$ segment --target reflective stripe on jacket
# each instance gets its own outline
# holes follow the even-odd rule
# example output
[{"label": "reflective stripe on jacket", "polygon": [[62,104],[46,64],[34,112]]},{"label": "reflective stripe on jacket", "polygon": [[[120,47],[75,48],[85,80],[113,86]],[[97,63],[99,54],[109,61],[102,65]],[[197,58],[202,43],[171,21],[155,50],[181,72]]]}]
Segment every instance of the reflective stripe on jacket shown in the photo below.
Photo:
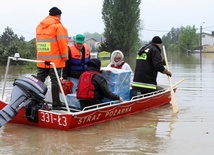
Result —
[{"label": "reflective stripe on jacket", "polygon": [[84,45],[83,49],[84,51],[83,53],[85,53],[84,59],[82,59],[82,53],[78,50],[75,45],[70,46],[70,52],[71,50],[70,56],[71,54],[70,65],[71,63],[70,68],[70,70],[78,71],[86,69],[87,67],[86,63],[90,60],[90,51],[87,45],[84,44],[83,47]]},{"label": "reflective stripe on jacket", "polygon": [[152,89],[156,90],[157,88],[157,86],[153,84],[144,83],[136,82],[133,81],[132,86],[135,87],[141,88]]},{"label": "reflective stripe on jacket", "polygon": [[[40,22],[36,29],[36,44],[37,56],[37,60],[49,61],[55,63],[56,68],[60,68],[65,67],[65,61],[68,60],[68,47],[67,49],[68,43],[68,34],[67,30],[61,23],[59,18],[55,16],[48,16]],[[52,68],[52,65],[48,66],[47,66],[43,63],[37,63],[37,67],[42,68],[48,68],[48,67]]]}]

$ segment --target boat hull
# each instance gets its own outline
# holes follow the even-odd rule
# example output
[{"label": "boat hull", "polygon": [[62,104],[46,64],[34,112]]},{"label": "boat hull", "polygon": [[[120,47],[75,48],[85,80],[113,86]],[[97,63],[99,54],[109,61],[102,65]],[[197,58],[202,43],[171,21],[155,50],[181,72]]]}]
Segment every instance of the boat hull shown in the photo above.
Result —
[{"label": "boat hull", "polygon": [[[170,97],[170,90],[165,90],[165,91],[145,97],[142,97],[121,103],[104,105],[99,107],[98,105],[93,108],[88,110],[73,112],[68,112],[65,110],[44,110],[38,109],[38,120],[35,122],[30,121],[26,116],[26,109],[22,108],[14,117],[9,123],[14,123],[34,126],[54,129],[63,130],[67,131],[81,128],[99,123],[106,121],[112,120],[130,115],[147,110],[165,105],[170,103],[171,98]],[[8,104],[0,100],[0,109],[4,108]]]}]

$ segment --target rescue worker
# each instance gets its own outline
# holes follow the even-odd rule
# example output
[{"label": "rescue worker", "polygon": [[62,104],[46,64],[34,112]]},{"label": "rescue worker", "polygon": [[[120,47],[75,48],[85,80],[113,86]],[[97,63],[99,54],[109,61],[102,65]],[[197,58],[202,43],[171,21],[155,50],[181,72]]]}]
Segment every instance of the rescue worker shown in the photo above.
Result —
[{"label": "rescue worker", "polygon": [[68,34],[67,30],[62,24],[60,21],[62,12],[61,11],[61,10],[56,7],[52,7],[49,11],[49,16],[48,16],[42,20],[36,28],[36,44],[37,56],[37,60],[42,60],[46,62],[44,63],[37,63],[38,70],[37,77],[41,79],[44,82],[47,76],[50,76],[51,82],[52,101],[52,105],[53,109],[57,109],[62,105],[59,98],[59,86],[56,75],[55,73],[52,65],[50,65],[50,62],[53,62],[55,64],[58,75],[58,76],[61,75],[62,68],[65,67],[65,61],[68,60]]},{"label": "rescue worker", "polygon": [[75,94],[76,90],[80,75],[84,72],[87,67],[86,63],[90,60],[90,51],[87,45],[83,43],[85,42],[85,36],[81,34],[77,34],[75,38],[75,41],[73,45],[69,46],[69,59],[66,63],[66,67],[64,68],[63,69],[63,79],[68,79],[74,84],[72,90],[73,94],[74,92]]},{"label": "rescue worker", "polygon": [[132,91],[133,94],[131,95],[136,95],[137,92],[136,91],[138,91],[142,94],[143,94],[155,91],[161,89],[161,88],[162,87],[158,88],[157,83],[157,78],[158,72],[162,72],[160,73],[165,74],[168,76],[172,76],[171,72],[166,69],[165,68],[164,66],[165,64],[162,58],[161,54],[161,50],[160,45],[161,47],[162,42],[161,38],[159,36],[155,36],[150,43],[142,47],[139,51],[137,55],[136,61],[136,65],[135,69],[133,82],[132,87],[133,90],[137,90],[135,91]]},{"label": "rescue worker", "polygon": [[[89,81],[94,87],[94,89],[84,89],[83,91],[79,89],[83,88],[81,81],[82,81],[81,78],[83,78],[83,76],[80,77],[80,82],[77,91],[77,98],[79,99],[81,108],[82,109],[87,106],[91,106],[92,105],[101,103],[104,97],[105,97],[112,100],[118,100],[123,103],[123,99],[109,90],[106,79],[101,75],[101,71],[100,70],[101,66],[101,62],[100,60],[96,58],[93,58],[87,62],[87,65],[88,67],[85,72],[98,72],[92,77],[91,81]],[[84,93],[87,94],[93,94],[93,98],[92,99],[80,98],[79,97],[84,90],[90,90],[94,92]],[[83,75],[85,73],[81,74]],[[91,98],[91,97],[92,96],[88,97]],[[82,84],[85,85],[87,84]],[[84,81],[86,80],[82,80]],[[83,96],[85,96],[84,94]]]}]

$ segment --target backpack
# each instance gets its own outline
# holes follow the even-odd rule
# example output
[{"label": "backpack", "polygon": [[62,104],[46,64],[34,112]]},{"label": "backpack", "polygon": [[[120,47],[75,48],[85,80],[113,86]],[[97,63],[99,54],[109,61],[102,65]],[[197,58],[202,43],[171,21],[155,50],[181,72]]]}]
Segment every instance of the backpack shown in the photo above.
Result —
[{"label": "backpack", "polygon": [[92,79],[95,74],[98,74],[98,72],[91,72],[85,71],[87,72],[82,73],[79,79],[78,87],[77,88],[76,95],[77,99],[83,100],[87,100],[94,99],[94,85],[92,83]]},{"label": "backpack", "polygon": [[[65,95],[73,93],[72,92],[72,88],[74,84],[70,81],[68,80],[61,79],[60,82],[61,84]],[[59,92],[62,93],[60,89],[59,87]]]}]

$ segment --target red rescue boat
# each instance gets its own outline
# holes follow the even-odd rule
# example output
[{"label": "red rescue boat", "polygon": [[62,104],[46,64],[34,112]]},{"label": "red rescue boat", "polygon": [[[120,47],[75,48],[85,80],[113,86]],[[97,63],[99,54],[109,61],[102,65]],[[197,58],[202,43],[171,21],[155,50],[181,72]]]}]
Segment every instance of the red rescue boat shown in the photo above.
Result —
[{"label": "red rescue boat", "polygon": [[[40,99],[43,100],[46,93],[45,87],[35,79],[34,75],[24,75],[26,76],[16,79],[14,83],[14,90],[12,90],[10,102],[7,102],[9,98],[5,97],[4,91],[5,85],[3,86],[2,99],[0,99],[0,128],[7,123],[14,123],[27,125],[46,128],[62,130],[68,131],[81,128],[95,124],[123,117],[147,110],[165,105],[170,103],[171,99],[170,91],[169,86],[165,86],[161,85],[165,89],[150,93],[136,96],[132,97],[129,101],[125,101],[121,103],[107,102],[87,107],[82,110],[73,107],[69,107],[65,98],[65,94],[64,93],[61,84],[60,87],[61,91],[64,99],[65,99],[65,106],[57,110],[51,110],[51,104],[45,103],[45,100],[42,104],[38,102]],[[26,59],[15,57],[9,57],[8,61],[9,60],[22,61],[37,62],[36,60]],[[178,85],[184,80],[182,79],[172,86],[174,91],[176,90]],[[6,82],[9,63],[8,63],[5,76],[5,82]],[[18,89],[19,93],[16,93]],[[14,91],[16,95],[15,96],[13,92]],[[36,105],[42,105],[40,106],[34,106]],[[59,82],[61,80],[58,78]]]}]

